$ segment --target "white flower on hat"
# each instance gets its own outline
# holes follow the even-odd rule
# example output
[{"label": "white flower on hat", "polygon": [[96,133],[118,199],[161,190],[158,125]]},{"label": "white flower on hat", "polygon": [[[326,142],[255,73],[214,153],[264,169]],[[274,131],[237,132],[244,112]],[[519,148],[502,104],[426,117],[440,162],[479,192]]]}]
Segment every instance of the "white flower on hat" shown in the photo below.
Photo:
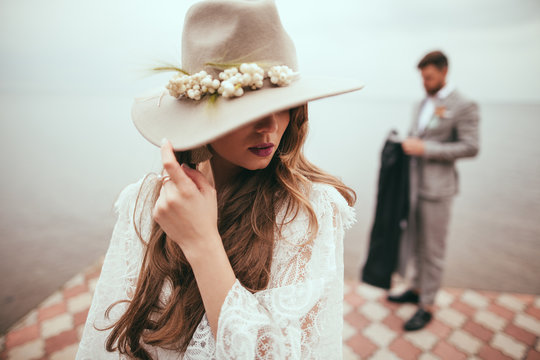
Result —
[{"label": "white flower on hat", "polygon": [[244,92],[242,87],[242,83],[241,76],[235,76],[227,80],[222,81],[218,93],[227,98],[233,97],[237,97],[242,96]]},{"label": "white flower on hat", "polygon": [[287,86],[296,78],[298,74],[296,73],[286,65],[280,66],[272,66],[268,72],[268,76],[272,84],[279,86]]},{"label": "white flower on hat", "polygon": [[226,69],[218,75],[221,80],[228,80],[237,75],[238,74],[238,70],[236,67],[232,67],[227,69]]},{"label": "white flower on hat", "polygon": [[218,75],[219,79],[215,79],[204,70],[192,75],[187,75],[187,73],[180,73],[172,79],[166,87],[169,91],[170,95],[177,98],[184,96],[194,100],[200,100],[204,95],[208,94],[216,96],[221,95],[227,98],[238,97],[244,94],[244,88],[249,88],[255,90],[263,87],[265,78],[269,77],[272,84],[279,86],[287,86],[296,78],[298,74],[293,72],[289,67],[285,65],[271,67],[266,77],[265,72],[260,66],[255,63],[243,63],[238,67],[231,67],[227,68]]},{"label": "white flower on hat", "polygon": [[243,96],[244,92],[243,87],[249,87],[253,90],[263,87],[264,74],[264,70],[255,63],[242,63],[239,69],[235,67],[229,68],[220,73],[219,77],[222,81],[218,93],[227,98]]},{"label": "white flower on hat", "polygon": [[177,98],[185,94],[185,93],[187,89],[189,80],[189,76],[184,74],[179,73],[179,74],[169,81],[169,82],[166,87],[169,91],[170,95]]},{"label": "white flower on hat", "polygon": [[175,78],[171,79],[166,87],[169,91],[170,95],[178,98],[181,96],[186,96],[194,100],[200,100],[203,95],[207,93],[212,94],[216,92],[220,84],[218,80],[214,79],[204,71],[202,71],[192,75],[178,74]]},{"label": "white flower on hat", "polygon": [[263,87],[264,71],[261,67],[254,63],[243,63],[240,67],[240,71],[243,75],[243,86],[249,87],[253,90]]},{"label": "white flower on hat", "polygon": [[243,77],[236,67],[232,67],[223,71],[218,75],[220,79],[222,79],[220,86],[217,93],[227,98],[234,97],[243,96],[243,90],[242,88],[243,84]]},{"label": "white flower on hat", "polygon": [[220,81],[216,79],[214,79],[209,75],[207,75],[200,81],[201,89],[203,93],[208,93],[213,94],[219,89],[220,85]]}]

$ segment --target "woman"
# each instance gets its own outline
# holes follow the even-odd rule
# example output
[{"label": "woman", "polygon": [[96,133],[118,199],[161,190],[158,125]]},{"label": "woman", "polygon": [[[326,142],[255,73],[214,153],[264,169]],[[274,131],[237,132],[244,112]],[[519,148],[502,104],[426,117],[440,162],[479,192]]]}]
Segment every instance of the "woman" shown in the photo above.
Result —
[{"label": "woman", "polygon": [[343,272],[342,243],[344,229],[354,221],[354,192],[334,177],[320,170],[305,159],[302,149],[307,131],[307,101],[361,89],[355,82],[327,78],[298,77],[294,45],[282,27],[273,1],[213,1],[199,2],[188,11],[184,24],[181,74],[168,84],[169,92],[136,99],[132,112],[133,119],[141,134],[156,145],[161,140],[163,176],[148,176],[123,190],[116,204],[119,216],[96,289],[77,357],[83,359],[130,357],[144,359],[260,359],[341,358]]}]

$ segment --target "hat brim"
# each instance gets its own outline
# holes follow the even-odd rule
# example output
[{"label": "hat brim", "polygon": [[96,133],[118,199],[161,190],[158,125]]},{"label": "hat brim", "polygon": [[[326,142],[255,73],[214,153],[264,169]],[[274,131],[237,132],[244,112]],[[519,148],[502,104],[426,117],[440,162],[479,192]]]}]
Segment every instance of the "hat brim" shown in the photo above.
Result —
[{"label": "hat brim", "polygon": [[301,77],[287,86],[277,87],[267,85],[256,91],[247,90],[242,97],[234,98],[224,98],[220,95],[214,103],[204,100],[178,99],[169,95],[166,90],[156,92],[148,96],[135,98],[132,110],[132,119],[139,132],[154,145],[159,146],[163,138],[167,138],[175,150],[189,150],[208,143],[244,125],[277,111],[295,107],[310,101],[363,89],[363,85],[353,80],[322,77],[313,77],[305,78]]}]

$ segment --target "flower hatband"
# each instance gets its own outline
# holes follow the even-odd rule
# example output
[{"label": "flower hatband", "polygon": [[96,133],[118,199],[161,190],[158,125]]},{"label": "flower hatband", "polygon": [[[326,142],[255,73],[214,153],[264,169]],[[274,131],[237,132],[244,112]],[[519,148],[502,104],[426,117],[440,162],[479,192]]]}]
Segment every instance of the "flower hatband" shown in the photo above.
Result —
[{"label": "flower hatband", "polygon": [[170,81],[166,87],[169,91],[170,95],[177,98],[184,97],[195,100],[199,100],[207,94],[215,96],[220,95],[227,98],[238,97],[244,95],[244,88],[255,90],[262,88],[264,79],[269,78],[270,82],[277,86],[287,86],[298,77],[299,73],[293,72],[287,65],[275,66],[271,67],[265,75],[265,70],[255,63],[243,63],[238,67],[231,67],[226,69],[218,75],[219,79],[215,79],[205,71],[201,71],[197,73],[190,75],[181,72]]}]

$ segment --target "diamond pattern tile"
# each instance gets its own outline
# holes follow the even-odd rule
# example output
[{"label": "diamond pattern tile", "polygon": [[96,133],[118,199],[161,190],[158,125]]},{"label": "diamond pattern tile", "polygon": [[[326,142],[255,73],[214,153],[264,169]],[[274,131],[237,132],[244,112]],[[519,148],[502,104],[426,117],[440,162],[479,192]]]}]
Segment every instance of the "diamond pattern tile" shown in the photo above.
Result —
[{"label": "diamond pattern tile", "polygon": [[429,351],[436,344],[439,339],[438,337],[426,328],[421,330],[412,332],[408,332],[404,334],[404,338],[408,340],[419,348],[425,351]]},{"label": "diamond pattern tile", "polygon": [[[444,288],[437,294],[434,318],[426,328],[415,332],[405,332],[402,328],[404,322],[414,314],[417,306],[410,304],[394,304],[387,301],[385,291],[357,282],[345,281],[344,297],[343,359],[352,360],[356,359],[385,360],[399,359],[406,360],[432,360],[461,359],[478,360],[517,359],[540,360],[540,296],[527,294],[503,293],[452,288]],[[43,360],[70,359],[74,358],[97,279],[100,273],[102,260],[93,266],[78,274],[0,337],[0,360],[39,359]]]}]

